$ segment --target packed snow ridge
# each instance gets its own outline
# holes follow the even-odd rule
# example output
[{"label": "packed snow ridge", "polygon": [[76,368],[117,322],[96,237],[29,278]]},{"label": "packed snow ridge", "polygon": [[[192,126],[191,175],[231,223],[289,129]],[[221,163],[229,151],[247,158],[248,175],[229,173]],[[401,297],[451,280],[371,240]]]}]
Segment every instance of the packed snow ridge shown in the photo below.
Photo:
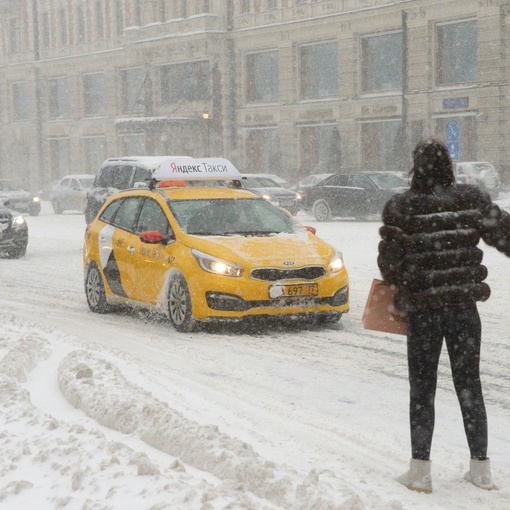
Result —
[{"label": "packed snow ridge", "polygon": [[[296,471],[260,457],[251,446],[222,432],[215,425],[203,426],[189,419],[126,379],[114,363],[88,351],[68,345],[68,353],[59,361],[56,377],[61,393],[70,404],[84,413],[83,423],[70,423],[46,414],[31,403],[30,392],[23,387],[29,373],[53,355],[56,345],[55,334],[12,324],[13,334],[0,339],[0,399],[3,411],[3,424],[0,430],[0,444],[4,454],[0,466],[0,477],[9,482],[0,488],[0,506],[15,497],[15,508],[28,508],[41,495],[39,508],[148,508],[152,510],[175,508],[315,509],[361,509],[365,508],[356,494],[345,487],[345,493],[338,493],[338,479],[334,492],[327,479],[335,478],[333,473],[320,473],[314,470],[304,479]],[[136,438],[167,455],[168,463],[155,462],[141,449],[137,451],[123,442],[109,439],[102,427]],[[151,483],[142,485],[135,480],[140,477],[152,477]],[[98,426],[98,430],[90,427],[90,417]],[[58,482],[49,474],[56,471],[59,475]],[[7,314],[1,314],[4,320],[14,320]],[[52,484],[51,490],[43,486],[46,482]],[[60,350],[62,338],[57,338]],[[198,477],[195,470],[202,472]]]}]

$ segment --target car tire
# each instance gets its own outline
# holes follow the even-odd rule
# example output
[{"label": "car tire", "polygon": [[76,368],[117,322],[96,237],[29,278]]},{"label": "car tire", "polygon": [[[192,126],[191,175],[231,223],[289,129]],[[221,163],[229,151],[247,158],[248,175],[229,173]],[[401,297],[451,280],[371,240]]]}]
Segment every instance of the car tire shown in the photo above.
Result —
[{"label": "car tire", "polygon": [[317,221],[323,222],[324,221],[329,221],[332,219],[332,215],[330,207],[328,203],[323,199],[319,199],[314,203],[312,208],[312,212]]},{"label": "car tire", "polygon": [[12,248],[6,251],[7,253],[8,258],[15,259],[21,258],[22,257],[26,255],[27,247],[27,245],[22,245],[24,246],[20,246],[13,248]]},{"label": "car tire", "polygon": [[180,272],[171,278],[168,290],[167,302],[168,314],[170,321],[175,329],[180,332],[192,332],[197,326],[197,321],[193,318],[192,311],[192,305],[191,296],[187,284],[183,275]]},{"label": "car tire", "polygon": [[60,204],[57,200],[53,200],[52,202],[52,206],[55,214],[61,214],[63,213],[63,209]]},{"label": "car tire", "polygon": [[339,322],[342,317],[342,313],[325,313],[321,314],[318,314],[316,318],[317,324],[321,325],[325,325],[332,324]]},{"label": "car tire", "polygon": [[96,263],[92,262],[87,267],[84,285],[85,285],[85,293],[89,308],[92,312],[104,314],[109,312],[111,308],[107,302],[104,284],[100,269]]}]

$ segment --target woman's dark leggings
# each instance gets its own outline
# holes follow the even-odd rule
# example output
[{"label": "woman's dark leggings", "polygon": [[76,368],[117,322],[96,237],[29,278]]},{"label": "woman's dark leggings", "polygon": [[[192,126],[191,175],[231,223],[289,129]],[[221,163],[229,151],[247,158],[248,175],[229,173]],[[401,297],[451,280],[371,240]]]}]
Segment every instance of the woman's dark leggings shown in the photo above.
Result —
[{"label": "woman's dark leggings", "polygon": [[481,334],[481,325],[476,303],[409,313],[407,342],[410,389],[410,418],[412,453],[414,459],[429,460],[435,417],[434,403],[437,381],[437,368],[444,338],[448,349],[454,385],[461,409],[465,431],[472,459],[486,460],[487,450],[487,420],[479,373]]}]

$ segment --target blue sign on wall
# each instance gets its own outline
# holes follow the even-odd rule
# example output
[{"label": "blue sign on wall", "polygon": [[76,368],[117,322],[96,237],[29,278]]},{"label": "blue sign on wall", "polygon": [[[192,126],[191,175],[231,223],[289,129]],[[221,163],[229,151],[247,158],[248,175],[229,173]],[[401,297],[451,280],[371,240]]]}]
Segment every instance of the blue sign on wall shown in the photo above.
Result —
[{"label": "blue sign on wall", "polygon": [[460,142],[456,141],[451,141],[451,140],[446,142],[446,145],[448,150],[450,154],[451,160],[454,162],[459,161],[460,155]]},{"label": "blue sign on wall", "polygon": [[448,124],[447,129],[447,139],[450,141],[458,141],[460,132],[459,124],[455,121],[453,121]]},{"label": "blue sign on wall", "polygon": [[447,98],[443,99],[442,103],[443,109],[455,109],[468,108],[469,106],[469,97],[465,96],[467,97],[457,97]]}]

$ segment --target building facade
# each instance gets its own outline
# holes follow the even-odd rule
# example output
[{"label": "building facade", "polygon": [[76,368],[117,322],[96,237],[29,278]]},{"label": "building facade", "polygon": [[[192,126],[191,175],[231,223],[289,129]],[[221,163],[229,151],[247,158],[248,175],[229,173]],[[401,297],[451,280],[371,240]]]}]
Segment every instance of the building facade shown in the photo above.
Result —
[{"label": "building facade", "polygon": [[411,148],[420,138],[434,136],[446,141],[454,160],[489,160],[499,167],[506,182],[510,173],[510,141],[506,135],[510,119],[509,52],[510,0],[43,0],[0,0],[0,176],[10,176],[34,191],[66,173],[95,173],[105,157],[162,154],[229,157],[242,171],[276,173],[292,182],[311,173],[334,172],[353,169],[409,169]]}]

